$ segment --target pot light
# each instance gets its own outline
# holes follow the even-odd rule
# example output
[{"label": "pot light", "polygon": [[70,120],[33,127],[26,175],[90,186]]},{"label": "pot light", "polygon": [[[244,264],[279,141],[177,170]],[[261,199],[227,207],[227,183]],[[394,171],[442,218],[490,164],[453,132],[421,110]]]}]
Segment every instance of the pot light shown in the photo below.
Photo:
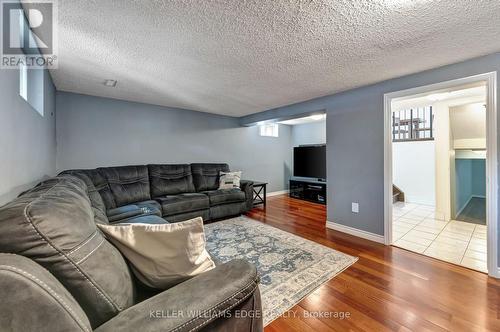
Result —
[{"label": "pot light", "polygon": [[117,83],[117,81],[116,80],[108,79],[104,81],[104,85],[108,87],[116,87]]}]

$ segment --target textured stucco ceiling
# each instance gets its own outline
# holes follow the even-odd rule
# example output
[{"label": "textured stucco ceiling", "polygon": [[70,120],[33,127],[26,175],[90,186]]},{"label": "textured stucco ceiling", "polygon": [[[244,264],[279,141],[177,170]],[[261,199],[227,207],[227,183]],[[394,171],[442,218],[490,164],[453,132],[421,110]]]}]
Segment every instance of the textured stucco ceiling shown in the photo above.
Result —
[{"label": "textured stucco ceiling", "polygon": [[[241,116],[436,67],[495,52],[500,51],[500,1],[490,0],[241,0],[166,0],[162,1],[142,0],[65,0],[59,2],[59,69],[51,71],[56,87],[60,90],[235,116]],[[102,84],[105,79],[118,79],[117,88],[107,88]]]}]

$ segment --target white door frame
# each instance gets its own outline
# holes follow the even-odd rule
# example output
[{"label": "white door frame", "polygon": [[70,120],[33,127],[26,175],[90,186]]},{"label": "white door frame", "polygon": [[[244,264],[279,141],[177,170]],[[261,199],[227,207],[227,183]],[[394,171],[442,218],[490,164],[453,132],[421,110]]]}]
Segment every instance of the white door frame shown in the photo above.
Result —
[{"label": "white door frame", "polygon": [[384,240],[386,245],[392,244],[392,187],[393,183],[392,156],[392,142],[391,103],[393,99],[417,94],[428,93],[437,90],[446,89],[468,84],[480,82],[487,82],[487,106],[486,119],[487,123],[486,134],[487,148],[486,171],[486,200],[487,235],[487,263],[489,276],[500,278],[500,271],[497,260],[498,250],[498,244],[497,195],[498,194],[497,163],[497,72],[491,72],[479,75],[408,89],[384,94]]}]

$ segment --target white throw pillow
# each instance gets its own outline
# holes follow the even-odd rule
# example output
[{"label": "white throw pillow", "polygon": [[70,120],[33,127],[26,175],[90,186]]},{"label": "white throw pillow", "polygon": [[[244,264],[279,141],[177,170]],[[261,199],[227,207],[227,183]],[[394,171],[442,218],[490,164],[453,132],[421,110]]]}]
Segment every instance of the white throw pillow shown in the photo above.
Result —
[{"label": "white throw pillow", "polygon": [[226,172],[220,171],[219,188],[220,189],[225,189],[240,188],[240,183],[242,171],[229,172]]},{"label": "white throw pillow", "polygon": [[194,276],[212,269],[216,267],[205,247],[205,237],[202,217],[198,217],[187,221],[169,224],[126,224],[108,225],[98,224],[99,228],[105,233],[107,237],[131,263],[133,272],[144,284],[154,288],[167,289]]}]

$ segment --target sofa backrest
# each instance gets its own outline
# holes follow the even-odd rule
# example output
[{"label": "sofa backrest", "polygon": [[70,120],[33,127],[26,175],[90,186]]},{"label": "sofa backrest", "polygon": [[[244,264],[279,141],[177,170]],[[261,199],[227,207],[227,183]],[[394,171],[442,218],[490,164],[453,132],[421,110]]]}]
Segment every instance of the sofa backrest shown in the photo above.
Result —
[{"label": "sofa backrest", "polygon": [[149,175],[150,181],[151,195],[153,198],[168,195],[175,195],[183,193],[190,193],[195,192],[195,190],[190,164],[180,164],[162,165],[156,164],[158,165],[148,165]]},{"label": "sofa backrest", "polygon": [[84,174],[91,179],[95,188],[100,195],[105,207],[104,211],[117,207],[112,193],[109,185],[105,177],[96,169],[79,169],[75,170],[67,170],[60,173],[62,175],[66,174],[78,176],[81,174]]},{"label": "sofa backrest", "polygon": [[214,190],[218,189],[219,185],[219,174],[221,171],[225,172],[229,172],[229,168],[228,164],[222,163],[191,163],[191,168],[193,176],[194,185],[197,192],[205,191],[210,190]]},{"label": "sofa backrest", "polygon": [[144,165],[138,166],[128,166],[112,167],[98,168],[97,170],[106,180],[113,196],[115,207],[118,207],[133,203],[151,200],[148,167]]},{"label": "sofa backrest", "polygon": [[100,192],[95,186],[92,178],[96,178],[98,185],[99,183],[102,191],[104,190],[110,192],[109,187],[105,181],[103,177],[98,175],[96,170],[69,170],[61,173],[61,175],[71,175],[76,177],[82,180],[86,185],[87,189],[87,193],[89,198],[94,212],[94,216],[96,223],[109,224],[106,214],[107,209]]},{"label": "sofa backrest", "polygon": [[43,182],[6,205],[0,208],[0,252],[18,254],[30,258],[47,269],[59,280],[78,302],[88,317],[93,329],[105,322],[123,310],[134,304],[135,287],[129,267],[118,250],[105,239],[96,226],[92,207],[87,194],[87,187],[81,179],[73,176],[59,176]]}]

